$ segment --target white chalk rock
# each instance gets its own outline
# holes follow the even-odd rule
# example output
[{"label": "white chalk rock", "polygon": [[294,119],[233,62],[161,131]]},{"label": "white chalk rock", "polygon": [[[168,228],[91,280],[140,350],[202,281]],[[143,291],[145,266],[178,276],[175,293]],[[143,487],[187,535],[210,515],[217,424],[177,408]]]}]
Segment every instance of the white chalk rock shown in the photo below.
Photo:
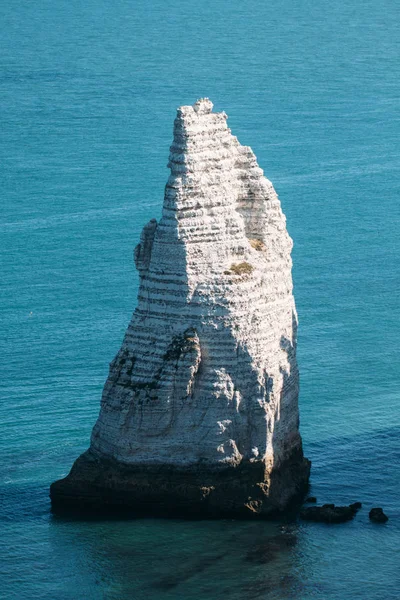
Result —
[{"label": "white chalk rock", "polygon": [[[158,223],[154,218],[144,227],[134,258],[140,277],[138,301],[120,350],[112,363],[103,394],[100,415],[92,433],[90,451],[78,460],[69,477],[71,497],[78,498],[78,486],[91,488],[85,497],[98,495],[83,463],[90,463],[92,473],[102,464],[123,502],[141,510],[146,502],[156,513],[175,505],[181,513],[202,511],[207,514],[240,514],[245,511],[264,516],[282,509],[306,491],[310,464],[303,456],[299,428],[296,346],[297,316],[292,292],[291,257],[292,242],[288,234],[280,203],[271,182],[265,178],[250,147],[242,146],[227,126],[226,113],[213,113],[211,100],[201,99],[192,106],[179,107],[174,125],[174,138],[168,163],[171,173],[166,186],[162,215]],[[109,504],[118,504],[115,494],[110,492]],[[193,489],[203,489],[200,504]],[[124,470],[124,485],[120,484],[119,468]],[[175,478],[182,483],[181,492],[176,492]],[[163,478],[167,472],[174,492]],[[52,490],[53,499],[63,495]],[[238,500],[226,501],[227,494]]]}]

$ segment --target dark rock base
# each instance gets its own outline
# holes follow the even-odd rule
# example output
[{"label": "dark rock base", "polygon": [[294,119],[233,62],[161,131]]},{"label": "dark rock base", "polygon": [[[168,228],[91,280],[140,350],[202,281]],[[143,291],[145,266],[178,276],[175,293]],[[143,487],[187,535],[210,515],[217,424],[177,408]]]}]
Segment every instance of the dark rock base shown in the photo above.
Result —
[{"label": "dark rock base", "polygon": [[179,468],[168,465],[126,465],[113,460],[98,457],[89,450],[78,458],[67,477],[52,484],[50,490],[53,512],[88,512],[92,514],[110,513],[119,514],[123,512],[135,516],[149,516],[203,518],[231,517],[236,518],[273,518],[301,503],[307,491],[311,464],[300,451],[293,453],[287,461],[266,475],[262,463],[243,463],[236,467],[220,466],[214,468],[200,463],[195,466]]}]

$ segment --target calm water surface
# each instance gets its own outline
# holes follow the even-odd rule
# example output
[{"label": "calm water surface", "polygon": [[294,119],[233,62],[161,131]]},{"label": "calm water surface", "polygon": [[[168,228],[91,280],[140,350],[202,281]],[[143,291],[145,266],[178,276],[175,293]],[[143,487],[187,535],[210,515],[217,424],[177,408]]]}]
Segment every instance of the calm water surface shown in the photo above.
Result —
[{"label": "calm water surface", "polygon": [[[399,4],[395,0],[291,1],[273,2],[225,0],[85,1],[16,0],[0,4],[1,216],[1,365],[0,448],[1,598],[57,600],[150,600],[247,599],[396,600],[400,595],[400,450],[399,283],[400,244],[399,173]],[[131,255],[144,223],[160,215],[175,108],[207,95],[229,115],[229,124],[242,144],[250,144],[280,196],[294,243],[294,283],[300,320],[301,424],[306,454],[313,462],[311,491],[322,502],[363,501],[364,507],[353,522],[334,527],[304,523],[187,522],[154,520],[72,521],[51,516],[48,495],[49,482],[66,474],[77,455],[87,447],[109,364],[119,346],[136,300],[138,280]],[[383,527],[368,523],[368,508],[383,505],[391,520]]]}]

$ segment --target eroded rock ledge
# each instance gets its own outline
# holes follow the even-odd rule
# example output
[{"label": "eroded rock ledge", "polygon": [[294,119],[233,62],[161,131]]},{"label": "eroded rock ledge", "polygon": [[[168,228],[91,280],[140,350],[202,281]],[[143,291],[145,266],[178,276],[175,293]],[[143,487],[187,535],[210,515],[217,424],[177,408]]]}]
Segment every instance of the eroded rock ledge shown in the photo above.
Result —
[{"label": "eroded rock ledge", "polygon": [[298,414],[298,372],[296,358],[297,317],[292,293],[291,246],[279,200],[271,184],[264,176],[251,149],[240,145],[227,126],[226,113],[214,113],[208,98],[178,109],[169,163],[171,174],[166,186],[161,220],[152,219],[144,228],[133,257],[140,276],[138,303],[118,354],[112,363],[102,398],[100,415],[92,433],[90,449],[76,461],[69,475],[51,486],[52,507],[127,508],[135,513],[208,516],[270,516],[301,500],[308,487],[310,463],[303,457]]}]

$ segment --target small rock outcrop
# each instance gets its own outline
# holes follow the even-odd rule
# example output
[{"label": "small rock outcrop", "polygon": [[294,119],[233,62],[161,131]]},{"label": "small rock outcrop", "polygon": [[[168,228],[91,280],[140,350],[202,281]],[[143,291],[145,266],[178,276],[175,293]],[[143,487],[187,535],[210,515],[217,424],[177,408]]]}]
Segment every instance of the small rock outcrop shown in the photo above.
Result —
[{"label": "small rock outcrop", "polygon": [[227,126],[227,114],[212,112],[212,101],[203,98],[193,105],[178,108],[169,160],[170,176],[166,186],[161,220],[151,220],[144,228],[133,257],[140,276],[138,303],[120,349],[112,363],[102,398],[100,415],[92,433],[90,449],[76,461],[69,475],[51,486],[52,507],[78,506],[122,508],[146,514],[213,516],[269,516],[285,510],[292,502],[301,501],[308,487],[310,464],[303,456],[298,409],[298,371],[296,359],[297,318],[292,292],[291,257],[292,242],[287,232],[281,206],[272,184],[265,178],[250,147],[240,145]]},{"label": "small rock outcrop", "polygon": [[369,513],[369,519],[374,522],[377,523],[385,523],[389,520],[388,519],[387,515],[384,513],[382,508],[378,507],[374,508],[372,508]]},{"label": "small rock outcrop", "polygon": [[319,507],[315,506],[303,508],[300,512],[300,518],[310,521],[328,523],[326,524],[342,523],[353,519],[356,514],[361,507],[362,506],[360,502],[356,502],[346,506],[335,506],[335,504],[326,504]]}]

